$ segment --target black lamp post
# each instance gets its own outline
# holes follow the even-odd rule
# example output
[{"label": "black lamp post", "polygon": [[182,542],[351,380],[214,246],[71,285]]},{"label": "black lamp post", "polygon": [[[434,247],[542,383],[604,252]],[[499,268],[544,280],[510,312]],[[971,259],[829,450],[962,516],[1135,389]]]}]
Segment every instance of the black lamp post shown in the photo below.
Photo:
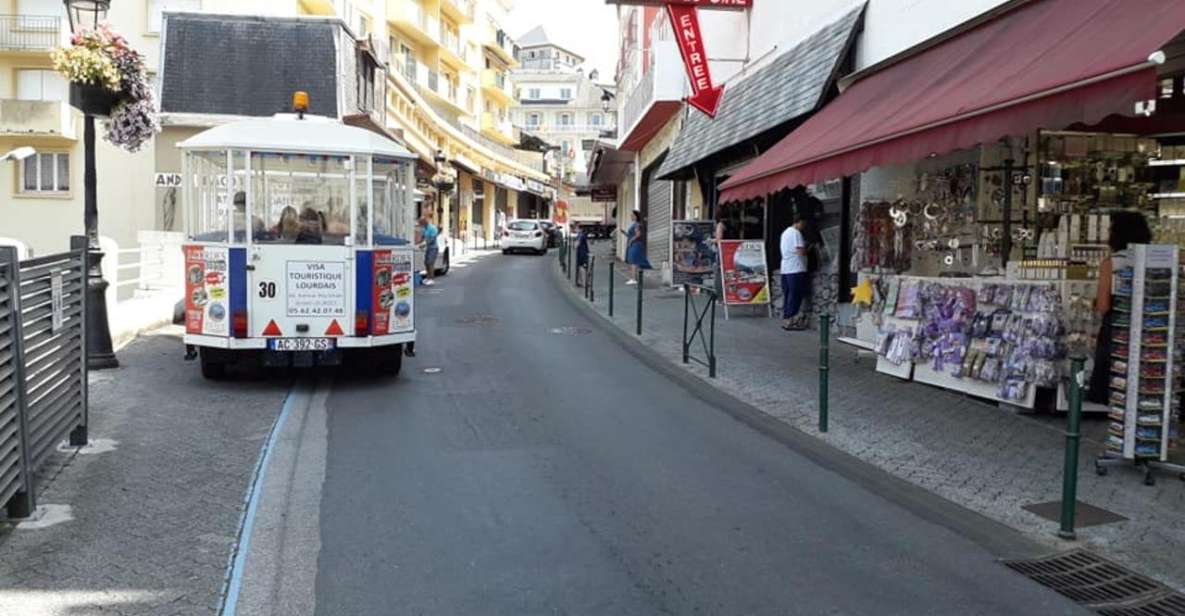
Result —
[{"label": "black lamp post", "polygon": [[[447,166],[447,158],[442,149],[438,150],[434,158],[437,170],[431,180],[438,193],[439,204],[442,208],[448,206],[448,215],[451,223],[452,219],[452,209],[451,205],[448,201],[448,194],[455,187],[456,179]],[[455,238],[459,232],[459,209],[458,207],[456,226],[449,224],[452,228],[451,232]]]},{"label": "black lamp post", "polygon": [[[71,104],[84,113],[84,222],[88,253],[87,264],[87,288],[86,341],[88,353],[88,368],[100,369],[117,367],[108,321],[105,293],[109,285],[102,277],[101,266],[103,255],[99,247],[95,150],[96,144],[95,118],[108,116],[119,95],[100,86],[72,83],[70,94]],[[96,27],[105,20],[111,0],[63,0],[72,33]]]}]

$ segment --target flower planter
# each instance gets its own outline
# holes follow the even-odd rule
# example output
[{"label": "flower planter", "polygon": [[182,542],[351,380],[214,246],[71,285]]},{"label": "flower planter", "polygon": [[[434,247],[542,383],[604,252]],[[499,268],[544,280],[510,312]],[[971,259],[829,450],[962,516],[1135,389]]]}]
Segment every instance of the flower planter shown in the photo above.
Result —
[{"label": "flower planter", "polygon": [[104,87],[87,84],[70,83],[70,104],[85,114],[97,117],[109,117],[112,110],[120,101],[120,93],[112,91]]}]

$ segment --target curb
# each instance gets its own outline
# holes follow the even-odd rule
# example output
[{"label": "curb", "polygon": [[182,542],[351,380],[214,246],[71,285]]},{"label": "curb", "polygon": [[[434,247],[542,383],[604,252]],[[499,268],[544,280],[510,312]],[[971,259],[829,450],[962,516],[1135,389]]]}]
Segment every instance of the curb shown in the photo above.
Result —
[{"label": "curb", "polygon": [[767,414],[756,407],[716,387],[648,346],[644,342],[618,326],[577,293],[564,276],[557,263],[550,266],[552,281],[556,283],[565,299],[628,352],[653,369],[737,421],[778,442],[792,451],[925,520],[946,528],[972,541],[999,559],[1024,559],[1048,555],[1053,549],[1013,528],[928,491],[841,450],[810,434]]}]

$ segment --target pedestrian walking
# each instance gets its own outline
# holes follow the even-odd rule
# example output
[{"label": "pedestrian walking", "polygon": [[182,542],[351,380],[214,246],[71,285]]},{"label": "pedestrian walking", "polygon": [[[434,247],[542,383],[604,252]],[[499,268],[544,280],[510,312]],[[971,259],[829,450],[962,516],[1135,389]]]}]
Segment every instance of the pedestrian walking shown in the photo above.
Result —
[{"label": "pedestrian walking", "polygon": [[[576,270],[575,274],[577,287],[582,287],[587,281],[588,275],[589,257],[590,253],[589,248],[587,231],[583,228],[579,228],[576,241]],[[577,228],[574,224],[571,232],[577,232]]]},{"label": "pedestrian walking", "polygon": [[418,222],[419,226],[417,244],[422,246],[424,250],[425,275],[424,286],[433,286],[434,282],[436,261],[439,253],[438,244],[439,229],[433,224],[431,214],[421,218]]},{"label": "pedestrian walking", "polygon": [[793,224],[782,233],[780,241],[781,260],[781,282],[783,294],[783,329],[787,331],[800,331],[807,328],[798,318],[803,300],[807,293],[808,278],[807,267],[807,246],[802,232],[805,225],[805,218],[801,215],[797,215]]},{"label": "pedestrian walking", "polygon": [[629,285],[637,285],[640,270],[653,269],[647,258],[645,248],[645,242],[644,223],[639,212],[635,210],[632,214],[633,222],[625,233],[627,237],[626,262],[631,266],[633,277],[625,283]]}]

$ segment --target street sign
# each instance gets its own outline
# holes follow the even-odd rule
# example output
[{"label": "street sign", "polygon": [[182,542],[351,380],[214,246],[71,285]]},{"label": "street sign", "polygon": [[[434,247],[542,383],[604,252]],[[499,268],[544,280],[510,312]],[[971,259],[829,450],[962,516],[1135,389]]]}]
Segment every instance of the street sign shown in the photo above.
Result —
[{"label": "street sign", "polygon": [[591,200],[594,202],[616,202],[617,198],[617,192],[615,187],[593,187],[590,191]]},{"label": "street sign", "polygon": [[724,90],[724,86],[714,86],[711,78],[707,54],[704,48],[698,13],[699,8],[708,9],[742,10],[752,8],[753,0],[606,0],[607,4],[655,6],[665,6],[682,55],[687,73],[692,86],[693,94],[687,98],[687,103],[712,118],[716,115]]},{"label": "street sign", "polygon": [[723,92],[723,86],[713,86],[706,52],[704,48],[697,7],[688,5],[679,5],[671,3],[666,7],[676,39],[680,49],[693,93],[687,100],[688,104],[698,109],[710,117],[715,117]]},{"label": "street sign", "polygon": [[641,5],[656,6],[679,5],[710,9],[741,10],[752,7],[753,0],[606,0],[606,4],[625,5]]}]

